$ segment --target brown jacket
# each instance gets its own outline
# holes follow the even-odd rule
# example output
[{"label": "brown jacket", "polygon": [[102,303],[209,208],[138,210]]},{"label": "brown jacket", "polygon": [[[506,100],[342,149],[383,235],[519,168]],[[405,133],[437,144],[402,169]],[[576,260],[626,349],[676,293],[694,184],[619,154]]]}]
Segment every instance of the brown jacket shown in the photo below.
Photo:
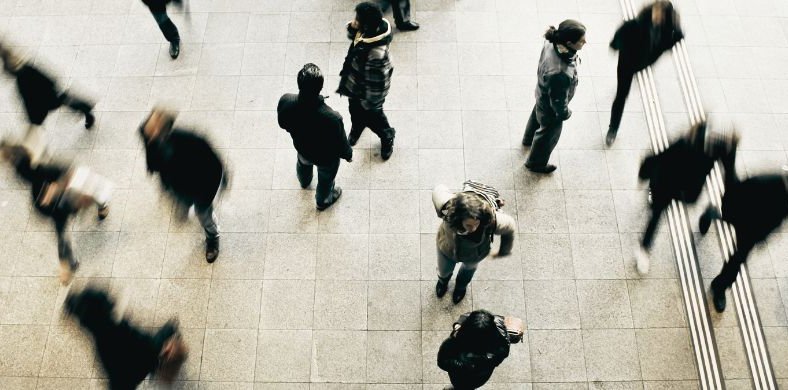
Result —
[{"label": "brown jacket", "polygon": [[[472,263],[481,261],[488,256],[491,250],[491,234],[501,235],[499,255],[508,255],[512,249],[516,227],[516,222],[512,217],[500,211],[496,211],[496,221],[490,225],[483,227],[484,231],[481,242],[475,243],[456,234],[446,221],[442,222],[438,232],[436,240],[438,250],[447,257],[456,261]],[[440,213],[441,209],[455,194],[443,185],[439,185],[433,190],[432,199],[436,212]]]}]

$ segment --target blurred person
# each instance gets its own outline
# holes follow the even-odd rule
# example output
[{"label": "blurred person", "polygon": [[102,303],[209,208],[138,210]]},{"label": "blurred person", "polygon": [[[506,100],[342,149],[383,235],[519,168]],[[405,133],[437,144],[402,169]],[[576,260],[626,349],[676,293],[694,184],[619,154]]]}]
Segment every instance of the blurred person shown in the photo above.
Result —
[{"label": "blurred person", "polygon": [[452,193],[445,185],[439,185],[432,191],[432,201],[438,216],[442,221],[436,237],[437,251],[437,265],[438,281],[436,285],[436,296],[442,298],[448,290],[448,285],[457,262],[461,264],[457,277],[452,299],[455,304],[462,300],[480,262],[490,254],[494,235],[501,235],[500,251],[493,256],[500,257],[507,256],[512,250],[516,225],[513,218],[499,210],[504,203],[494,188],[472,181],[465,181],[462,192]]},{"label": "blurred person", "polygon": [[176,200],[176,216],[183,221],[187,217],[189,209],[193,206],[200,223],[206,234],[206,262],[213,263],[219,255],[219,228],[214,209],[214,202],[221,190],[227,187],[227,173],[220,158],[207,140],[193,132],[173,127],[177,115],[160,108],[154,108],[139,130],[145,149],[148,174],[158,173],[162,186]]},{"label": "blurred person", "polygon": [[755,176],[742,181],[734,180],[727,183],[721,206],[721,213],[717,208],[710,205],[699,219],[699,226],[702,234],[706,235],[713,220],[720,219],[731,224],[735,228],[736,238],[736,250],[725,263],[719,275],[715,277],[711,283],[711,290],[715,310],[722,313],[726,306],[725,290],[731,286],[736,279],[741,265],[746,262],[748,255],[755,245],[765,241],[782,223],[788,215],[788,166],[784,166],[781,173]]},{"label": "blurred person", "polygon": [[556,170],[556,166],[548,163],[552,152],[558,142],[562,129],[563,122],[570,118],[572,113],[568,106],[574,95],[578,83],[577,64],[578,60],[577,53],[586,43],[586,27],[578,21],[568,19],[561,22],[557,29],[551,25],[544,35],[545,40],[541,54],[537,74],[536,103],[528,120],[522,142],[524,146],[531,147],[525,166],[528,170],[538,173],[550,173]]},{"label": "blurred person", "polygon": [[365,128],[369,127],[381,140],[381,156],[383,160],[388,160],[393,152],[395,129],[391,127],[382,108],[389,90],[393,69],[389,56],[389,46],[392,40],[391,27],[388,21],[384,19],[380,7],[376,4],[368,1],[358,4],[355,9],[356,17],[347,25],[348,37],[352,41],[340,72],[341,77],[337,93],[348,97],[351,120],[351,130],[348,137],[350,145],[354,146]]},{"label": "blurred person", "polygon": [[324,80],[321,70],[315,64],[307,63],[297,75],[299,94],[286,94],[281,97],[277,108],[279,126],[290,133],[297,153],[296,172],[301,188],[307,188],[313,179],[313,167],[317,166],[318,180],[315,196],[318,210],[325,210],[338,200],[342,193],[342,189],[334,184],[334,180],[338,172],[341,158],[351,163],[353,151],[348,142],[341,115],[329,107],[324,101],[324,97],[320,95]]},{"label": "blurred person", "polygon": [[725,173],[725,182],[729,183],[735,180],[735,159],[738,137],[735,133],[730,136],[716,135],[707,135],[707,123],[701,122],[691,127],[686,135],[673,142],[669,147],[662,152],[644,159],[639,170],[639,179],[648,180],[651,193],[651,214],[639,248],[636,253],[637,269],[640,274],[648,274],[650,263],[648,252],[651,247],[662,212],[675,200],[690,204],[696,202],[703,188],[707,176],[717,160],[721,160]]},{"label": "blurred person", "polygon": [[31,195],[35,208],[54,222],[58,241],[58,253],[60,264],[60,281],[67,284],[72,278],[79,265],[74,255],[68,234],[67,226],[69,219],[80,211],[93,205],[97,207],[98,220],[103,220],[108,216],[111,185],[108,181],[85,167],[77,167],[71,168],[52,161],[42,161],[39,154],[22,144],[16,144],[5,140],[0,143],[3,157],[13,165],[18,176],[31,185]]},{"label": "blurred person", "polygon": [[64,305],[65,314],[76,318],[83,329],[89,333],[93,340],[99,359],[108,379],[110,390],[126,390],[135,389],[149,375],[166,383],[172,383],[186,359],[188,354],[188,350],[178,329],[177,321],[171,319],[154,333],[134,325],[125,317],[117,319],[116,307],[115,302],[105,290],[90,286],[79,292],[69,292]]},{"label": "blurred person", "polygon": [[[453,326],[453,330],[449,338],[442,343],[439,349],[437,359],[438,367],[448,373],[452,385],[443,389],[468,390],[480,388],[490,379],[496,367],[502,363],[509,355],[511,338],[506,319],[501,316],[494,315],[486,310],[478,310],[463,314]],[[522,324],[520,320],[518,330],[522,339]]]},{"label": "blurred person", "polygon": [[[16,79],[17,88],[22,100],[30,125],[41,126],[50,112],[64,105],[85,115],[85,129],[91,129],[95,122],[95,117],[92,112],[94,104],[73,94],[66,90],[59,90],[54,80],[48,75],[30,63],[22,56],[14,53],[12,49],[6,46],[0,46],[0,57],[2,57],[4,70]],[[33,131],[33,126],[27,132]]]},{"label": "blurred person", "polygon": [[411,14],[410,9],[411,7],[410,0],[383,0],[382,8],[384,11],[391,7],[397,29],[401,31],[413,31],[419,29],[419,24],[411,20]]},{"label": "blurred person", "polygon": [[619,51],[617,71],[617,88],[616,95],[611,108],[611,117],[606,139],[607,146],[611,146],[615,140],[621,121],[626,100],[629,94],[634,75],[638,72],[655,63],[664,52],[669,50],[684,37],[679,24],[679,16],[670,1],[658,0],[643,8],[635,19],[628,20],[617,30],[610,44],[611,49]]},{"label": "blurred person", "polygon": [[167,14],[166,7],[169,3],[173,3],[182,8],[183,8],[183,0],[141,0],[149,9],[166,40],[170,43],[169,54],[172,59],[176,59],[179,55],[180,51],[180,38],[178,30]]}]

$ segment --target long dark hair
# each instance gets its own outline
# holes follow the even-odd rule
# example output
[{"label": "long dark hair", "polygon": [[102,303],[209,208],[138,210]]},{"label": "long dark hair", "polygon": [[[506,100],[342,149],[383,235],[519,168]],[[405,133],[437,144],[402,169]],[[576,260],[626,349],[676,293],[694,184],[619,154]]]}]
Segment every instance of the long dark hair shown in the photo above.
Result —
[{"label": "long dark hair", "polygon": [[638,14],[637,17],[638,21],[644,23],[651,24],[651,19],[654,7],[658,7],[661,8],[663,17],[663,26],[679,26],[679,19],[678,14],[675,10],[671,2],[666,0],[658,0],[653,3],[644,7]]},{"label": "long dark hair", "polygon": [[550,42],[556,44],[565,44],[566,42],[570,42],[574,43],[580,40],[586,34],[586,27],[581,23],[575,20],[567,19],[560,23],[557,29],[553,26],[549,27],[544,34],[544,38]]},{"label": "long dark hair", "polygon": [[478,352],[489,351],[500,343],[502,338],[495,322],[495,316],[491,313],[485,310],[477,310],[470,313],[466,319],[457,331],[454,337],[463,347],[464,350],[471,352]]},{"label": "long dark hair", "polygon": [[494,211],[490,205],[476,194],[464,192],[460,192],[447,202],[445,210],[445,219],[451,228],[456,231],[464,231],[463,220],[470,218],[477,218],[480,222],[479,229],[485,229],[494,219]]}]

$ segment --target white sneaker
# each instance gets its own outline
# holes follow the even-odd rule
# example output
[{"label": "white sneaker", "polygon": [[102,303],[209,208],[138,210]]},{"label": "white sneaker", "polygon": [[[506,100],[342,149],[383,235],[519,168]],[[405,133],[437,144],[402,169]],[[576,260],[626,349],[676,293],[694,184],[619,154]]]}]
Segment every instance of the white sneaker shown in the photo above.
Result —
[{"label": "white sneaker", "polygon": [[644,248],[640,247],[635,253],[636,261],[636,266],[637,270],[640,275],[644,275],[648,274],[650,266],[650,258],[648,252]]}]

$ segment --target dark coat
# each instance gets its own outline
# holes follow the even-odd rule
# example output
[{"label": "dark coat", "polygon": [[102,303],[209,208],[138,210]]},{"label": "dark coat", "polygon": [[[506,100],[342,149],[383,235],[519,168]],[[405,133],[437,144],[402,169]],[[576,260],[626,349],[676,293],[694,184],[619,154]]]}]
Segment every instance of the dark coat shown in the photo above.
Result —
[{"label": "dark coat", "polygon": [[48,76],[35,67],[25,64],[16,72],[16,82],[30,123],[37,125],[41,125],[44,121],[50,111],[56,109],[61,105],[60,92],[57,90],[55,82]]},{"label": "dark coat", "polygon": [[652,22],[652,8],[648,7],[641,11],[637,18],[626,21],[616,32],[610,44],[611,48],[619,51],[619,66],[633,73],[641,70],[653,64],[665,51],[669,50],[685,36],[676,22],[678,20],[675,14],[664,15],[665,21],[658,38]]},{"label": "dark coat", "polygon": [[337,92],[342,95],[361,100],[362,107],[368,110],[375,109],[381,109],[389,90],[391,78],[393,71],[389,56],[389,46],[392,40],[390,23],[383,18],[383,22],[377,32],[372,37],[363,37],[361,33],[348,25],[348,36],[352,41],[342,67],[340,74],[341,78]]},{"label": "dark coat", "polygon": [[538,108],[546,117],[561,120],[567,120],[571,115],[571,110],[567,107],[574,95],[578,80],[576,66],[577,56],[573,53],[559,53],[555,44],[545,41],[540,58],[537,75],[537,87],[535,93]]},{"label": "dark coat", "polygon": [[170,3],[173,0],[142,0],[143,3],[149,8],[151,13],[166,13],[166,5]]},{"label": "dark coat", "polygon": [[178,199],[188,204],[194,203],[198,206],[207,206],[212,203],[223,183],[224,167],[218,155],[204,138],[191,132],[174,128],[166,139],[160,142],[147,143],[142,128],[139,129],[145,145],[147,168],[149,172],[159,172],[162,185],[175,194]]},{"label": "dark coat", "polygon": [[341,115],[329,107],[321,95],[311,99],[301,99],[297,94],[285,94],[280,98],[277,109],[279,126],[290,133],[294,146],[298,153],[311,162],[317,165],[328,165],[335,164],[339,158],[347,160],[352,160],[352,149],[348,142]]},{"label": "dark coat", "polygon": [[775,174],[776,175],[762,175],[749,178],[743,181],[729,184],[722,199],[722,219],[733,225],[736,231],[738,242],[752,242],[756,243],[765,240],[770,233],[779,227],[788,215],[788,182],[784,176]]},{"label": "dark coat", "polygon": [[503,321],[503,317],[495,316],[496,325],[501,337],[495,340],[486,351],[468,351],[453,335],[444,341],[440,347],[437,360],[439,368],[448,372],[452,384],[458,389],[474,389],[482,386],[488,381],[496,367],[509,355],[510,345],[506,330]]}]

